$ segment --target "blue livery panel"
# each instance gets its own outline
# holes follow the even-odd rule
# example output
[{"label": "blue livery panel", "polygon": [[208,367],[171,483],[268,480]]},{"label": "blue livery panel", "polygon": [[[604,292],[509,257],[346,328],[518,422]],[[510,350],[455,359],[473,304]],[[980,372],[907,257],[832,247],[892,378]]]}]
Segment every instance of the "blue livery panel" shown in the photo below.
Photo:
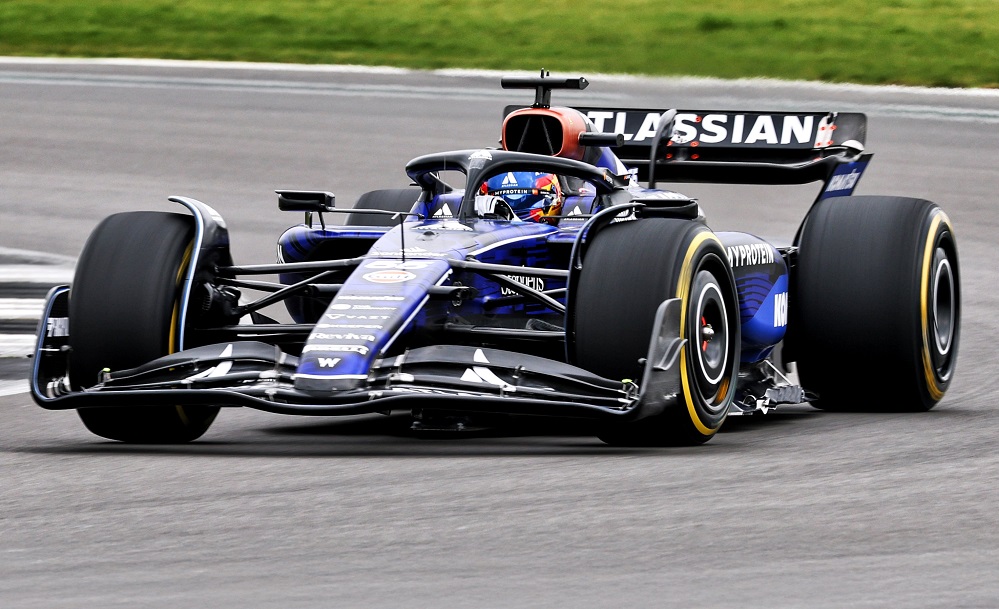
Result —
[{"label": "blue livery panel", "polygon": [[742,362],[754,362],[764,359],[775,345],[782,340],[786,331],[788,312],[788,276],[787,267],[780,253],[769,243],[751,234],[731,232],[718,232],[718,236],[725,246],[734,274],[738,293],[742,328]]},{"label": "blue livery panel", "polygon": [[872,154],[866,154],[860,156],[857,160],[839,165],[825,184],[822,191],[819,196],[819,200],[833,197],[844,196],[848,196],[852,194],[860,178],[870,162]]},{"label": "blue livery panel", "polygon": [[390,347],[395,338],[408,327],[413,317],[419,313],[426,300],[429,288],[444,281],[451,272],[450,266],[446,260],[415,259],[406,261],[386,259],[372,259],[365,262],[347,279],[318,322],[303,348],[295,378],[295,387],[304,390],[348,389],[357,386],[366,378],[374,360]]},{"label": "blue livery panel", "polygon": [[[558,231],[555,227],[545,224],[525,222],[500,222],[477,219],[466,223],[455,220],[413,222],[383,231],[363,256],[364,260],[343,278],[342,286],[323,311],[303,348],[295,378],[295,387],[300,390],[315,391],[343,390],[361,385],[376,359],[385,355],[399,336],[408,331],[424,310],[430,288],[451,283],[454,272],[449,261],[474,257],[479,260],[518,266],[544,265],[547,239]],[[300,226],[285,233],[280,244],[282,256],[308,259],[311,248],[359,238],[371,239],[373,235],[347,227],[316,228]],[[496,284],[476,275],[469,275],[465,284],[477,288],[478,310],[494,301],[500,306],[490,307],[492,314],[503,313],[502,301],[514,295]],[[540,278],[512,275],[512,279],[535,289],[549,289]],[[293,316],[301,312],[288,307]]]}]

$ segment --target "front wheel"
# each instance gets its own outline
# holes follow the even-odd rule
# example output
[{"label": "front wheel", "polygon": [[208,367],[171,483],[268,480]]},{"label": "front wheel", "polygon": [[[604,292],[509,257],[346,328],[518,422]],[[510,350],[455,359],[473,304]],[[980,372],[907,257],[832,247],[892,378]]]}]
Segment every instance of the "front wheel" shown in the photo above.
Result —
[{"label": "front wheel", "polygon": [[[789,331],[793,355],[802,385],[819,396],[811,404],[825,410],[905,411],[928,411],[942,399],[954,375],[958,348],[961,311],[960,275],[955,234],[947,215],[931,201],[901,197],[855,196],[820,201],[809,215],[800,237],[796,279],[792,282]],[[862,376],[869,378],[863,385],[875,391],[861,390],[857,379]]]},{"label": "front wheel", "polygon": [[[193,218],[177,214],[158,212],[126,212],[109,216],[97,226],[89,238],[78,262],[69,298],[70,332],[70,380],[74,389],[79,390],[97,384],[102,369],[120,370],[134,367],[177,350],[180,336],[179,317],[181,286],[191,260],[194,228]],[[159,406],[137,404],[124,407],[87,407],[77,411],[85,426],[96,435],[118,441],[137,443],[175,443],[192,441],[206,432],[219,411],[218,407],[192,406]]]},{"label": "front wheel", "polygon": [[740,333],[739,310],[734,278],[722,243],[704,224],[678,219],[650,218],[613,224],[599,231],[586,252],[573,296],[573,313],[570,319],[575,363],[604,377],[618,379],[641,379],[643,368],[640,359],[647,357],[657,308],[665,299],[678,298],[682,302],[680,336],[686,340],[678,361],[683,396],[661,414],[625,424],[611,424],[597,434],[607,444],[634,446],[696,445],[710,440],[722,425],[734,396],[739,364]]}]

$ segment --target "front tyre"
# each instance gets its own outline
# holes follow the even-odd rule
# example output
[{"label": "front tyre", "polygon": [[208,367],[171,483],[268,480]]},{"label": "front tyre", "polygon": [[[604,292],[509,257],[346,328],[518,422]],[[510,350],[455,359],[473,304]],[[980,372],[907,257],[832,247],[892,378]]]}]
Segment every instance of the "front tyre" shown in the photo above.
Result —
[{"label": "front tyre", "polygon": [[642,446],[698,445],[712,438],[724,421],[735,392],[739,361],[740,330],[738,301],[733,275],[724,248],[716,236],[702,224],[680,219],[652,218],[613,224],[599,231],[587,250],[573,295],[573,314],[570,318],[575,364],[611,379],[640,379],[644,369],[639,360],[647,356],[657,307],[666,299],[679,298],[682,303],[680,337],[686,340],[678,361],[683,396],[661,414],[627,423],[609,425],[597,435],[611,445]]},{"label": "front tyre", "polygon": [[[960,275],[955,234],[947,215],[931,201],[901,197],[855,196],[823,200],[811,211],[800,237],[796,280],[792,282],[789,330],[801,385],[818,395],[812,406],[828,410],[897,411],[927,411],[942,399],[954,375],[958,348],[961,311]],[[859,376],[870,379],[862,385],[874,387],[874,392],[860,390]]]},{"label": "front tyre", "polygon": [[[178,214],[158,212],[126,212],[109,216],[97,226],[89,238],[78,262],[69,298],[70,334],[70,380],[74,389],[79,390],[95,385],[102,369],[120,370],[134,367],[177,350],[179,346],[179,316],[181,287],[192,253],[194,225],[192,218]],[[192,441],[206,432],[219,411],[218,407],[192,406],[155,406],[137,404],[126,407],[81,408],[77,411],[85,426],[95,434],[109,439],[134,443],[175,443]]]}]

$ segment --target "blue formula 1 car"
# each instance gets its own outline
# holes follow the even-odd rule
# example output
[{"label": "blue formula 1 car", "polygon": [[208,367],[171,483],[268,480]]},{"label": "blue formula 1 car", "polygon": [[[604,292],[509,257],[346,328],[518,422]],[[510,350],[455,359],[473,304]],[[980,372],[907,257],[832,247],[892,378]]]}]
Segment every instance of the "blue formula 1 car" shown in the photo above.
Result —
[{"label": "blue formula 1 car", "polygon": [[[552,90],[586,88],[585,78],[557,79],[544,72],[538,77],[503,78],[503,87],[534,89],[533,105],[505,108],[500,147],[435,153],[415,158],[405,168],[413,186],[368,192],[350,208],[338,208],[329,192],[278,191],[279,209],[304,213],[305,221],[280,235],[276,264],[234,265],[225,222],[210,206],[190,198],[172,197],[187,213],[129,212],[112,215],[97,225],[80,256],[73,284],[52,289],[39,328],[31,385],[33,399],[45,409],[75,409],[93,434],[126,442],[185,442],[201,437],[224,405],[297,415],[412,414],[414,429],[457,428],[483,418],[532,416],[589,419],[595,434],[608,444],[634,446],[695,445],[711,439],[729,415],[764,413],[780,404],[805,403],[827,410],[929,410],[942,399],[954,375],[960,324],[960,278],[955,232],[946,214],[933,202],[905,197],[851,195],[872,156],[864,150],[866,116],[856,113],[781,113],[551,107]],[[750,233],[712,231],[696,199],[656,186],[656,181],[821,185],[790,246],[778,247]],[[855,378],[863,371],[876,372],[882,392],[858,391]],[[278,322],[263,310],[283,302],[291,322]]]}]

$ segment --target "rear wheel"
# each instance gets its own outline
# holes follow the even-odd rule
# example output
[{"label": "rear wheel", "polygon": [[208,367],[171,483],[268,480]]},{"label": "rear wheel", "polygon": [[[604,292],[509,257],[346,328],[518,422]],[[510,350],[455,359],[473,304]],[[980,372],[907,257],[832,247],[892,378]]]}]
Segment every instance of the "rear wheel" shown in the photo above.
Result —
[{"label": "rear wheel", "polygon": [[[801,234],[796,276],[791,293],[789,332],[801,385],[819,396],[811,404],[826,410],[903,411],[927,411],[942,399],[953,377],[957,356],[961,308],[959,265],[954,231],[945,213],[931,201],[898,197],[856,196],[822,200],[811,212]],[[868,374],[876,391],[859,390],[856,378]]]},{"label": "rear wheel", "polygon": [[[69,300],[71,327],[70,377],[74,389],[79,390],[97,384],[102,369],[120,370],[134,367],[177,350],[179,346],[179,317],[181,286],[191,258],[194,226],[191,217],[163,212],[126,212],[110,216],[100,223],[88,239],[77,265]],[[220,410],[216,407],[192,406],[155,406],[137,404],[126,407],[79,408],[78,413],[87,428],[96,435],[115,440],[138,443],[174,443],[195,440],[207,430]]]},{"label": "rear wheel", "polygon": [[[373,209],[400,212],[410,212],[414,206],[421,192],[413,188],[406,189],[385,189],[366,192],[357,201],[352,209],[369,210]],[[387,214],[366,214],[359,213],[348,215],[345,224],[351,226],[367,226],[390,227],[398,225],[404,218],[395,218]]]},{"label": "rear wheel", "polygon": [[739,311],[733,275],[721,241],[702,224],[676,219],[650,218],[614,224],[598,232],[587,251],[574,294],[572,325],[575,362],[580,366],[607,378],[641,379],[644,367],[639,361],[647,356],[657,307],[666,299],[679,298],[682,303],[680,335],[687,341],[680,354],[679,364],[683,396],[662,414],[623,424],[609,425],[598,434],[603,441],[615,445],[697,445],[711,439],[723,423],[735,392],[740,342]]}]

